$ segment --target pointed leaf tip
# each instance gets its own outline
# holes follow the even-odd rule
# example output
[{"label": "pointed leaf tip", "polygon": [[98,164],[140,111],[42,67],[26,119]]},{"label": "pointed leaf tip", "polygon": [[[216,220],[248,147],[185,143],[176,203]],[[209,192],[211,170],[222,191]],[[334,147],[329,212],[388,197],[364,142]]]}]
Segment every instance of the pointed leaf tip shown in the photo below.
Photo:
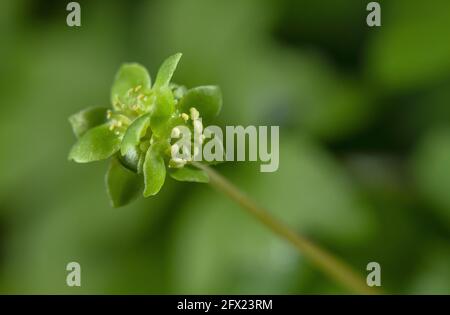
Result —
[{"label": "pointed leaf tip", "polygon": [[182,53],[177,53],[167,58],[161,65],[158,71],[154,86],[154,88],[158,89],[163,87],[167,87],[169,84],[176,69],[180,59],[182,57]]}]

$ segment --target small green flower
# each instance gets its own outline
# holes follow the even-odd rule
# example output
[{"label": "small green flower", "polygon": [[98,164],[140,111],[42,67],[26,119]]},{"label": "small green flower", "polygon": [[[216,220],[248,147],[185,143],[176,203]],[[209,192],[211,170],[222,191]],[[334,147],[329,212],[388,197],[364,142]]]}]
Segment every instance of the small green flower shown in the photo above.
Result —
[{"label": "small green flower", "polygon": [[145,198],[157,194],[165,182],[166,170],[173,179],[180,181],[209,182],[207,174],[191,165],[185,160],[172,158],[171,152],[175,149],[171,142],[172,135],[179,133],[177,126],[185,126],[193,130],[202,131],[204,122],[208,122],[220,113],[222,102],[222,95],[218,86],[200,86],[189,90],[184,87],[170,82],[181,56],[180,52],[164,60],[159,70],[153,85],[150,76],[144,67],[136,63],[123,64],[117,74],[111,90],[111,108],[88,108],[70,117],[69,121],[78,140],[71,150],[68,158],[78,163],[86,163],[112,158],[106,176],[107,191],[113,207],[119,207],[131,202],[141,191]]}]

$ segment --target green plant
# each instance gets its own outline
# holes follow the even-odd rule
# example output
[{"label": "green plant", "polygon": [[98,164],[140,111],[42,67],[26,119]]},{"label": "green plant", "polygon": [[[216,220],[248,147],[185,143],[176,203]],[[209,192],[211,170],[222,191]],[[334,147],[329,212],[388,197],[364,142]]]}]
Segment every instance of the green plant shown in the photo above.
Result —
[{"label": "green plant", "polygon": [[119,207],[125,205],[134,199],[141,192],[147,197],[158,194],[165,181],[167,171],[172,178],[181,181],[208,182],[208,177],[205,172],[190,165],[184,165],[185,161],[171,160],[171,135],[175,127],[183,125],[191,129],[201,113],[202,121],[208,121],[220,112],[222,104],[221,90],[216,86],[201,86],[189,90],[182,86],[169,83],[181,57],[179,53],[166,59],[160,68],[153,86],[146,68],[136,63],[124,64],[118,72],[112,87],[111,96],[112,108],[89,108],[74,115],[69,119],[75,134],[79,138],[69,154],[69,159],[79,163],[85,163],[112,158],[106,176],[107,191],[113,207]]},{"label": "green plant", "polygon": [[175,128],[181,125],[194,129],[201,115],[202,121],[207,123],[221,111],[222,97],[220,89],[216,86],[202,86],[191,89],[170,82],[181,56],[179,53],[166,59],[160,67],[153,86],[149,75],[144,67],[135,63],[123,65],[117,73],[111,92],[112,108],[89,108],[70,117],[69,121],[78,140],[69,154],[69,159],[79,163],[85,163],[112,158],[106,176],[107,190],[112,206],[119,207],[127,204],[142,192],[145,197],[156,195],[164,184],[167,172],[174,180],[206,183],[210,183],[233,200],[276,234],[288,241],[326,273],[351,290],[360,293],[374,293],[375,291],[365,285],[365,281],[347,265],[309,240],[298,235],[287,226],[273,217],[244,194],[226,179],[207,165],[199,162],[173,159],[171,152],[173,148],[171,140]]}]

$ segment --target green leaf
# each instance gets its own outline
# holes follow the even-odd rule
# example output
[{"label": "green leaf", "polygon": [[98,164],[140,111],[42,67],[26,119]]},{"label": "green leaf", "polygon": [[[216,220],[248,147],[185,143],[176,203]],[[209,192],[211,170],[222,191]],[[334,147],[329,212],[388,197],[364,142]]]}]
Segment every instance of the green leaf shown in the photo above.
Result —
[{"label": "green leaf", "polygon": [[179,61],[182,55],[183,54],[179,53],[176,54],[169,57],[163,62],[158,71],[154,86],[155,89],[163,88],[164,87],[168,87],[168,86],[173,75],[175,71]]},{"label": "green leaf", "polygon": [[117,207],[125,206],[136,198],[140,193],[142,189],[142,178],[135,173],[125,168],[115,157],[111,162],[105,178],[107,190],[108,195],[112,206]]},{"label": "green leaf", "polygon": [[219,114],[222,106],[222,94],[220,88],[217,86],[200,86],[189,90],[180,101],[179,107],[182,112],[189,113],[190,107],[195,107],[199,112],[201,117],[206,120],[210,120]]},{"label": "green leaf", "polygon": [[141,86],[142,91],[149,90],[151,86],[151,79],[145,67],[137,63],[125,63],[119,70],[116,75],[115,80],[112,87],[111,94],[111,101],[113,105],[117,110],[116,100],[126,103],[127,101],[127,92],[131,89]]},{"label": "green leaf", "polygon": [[207,183],[209,182],[209,178],[208,174],[204,171],[190,166],[184,166],[184,167],[177,169],[171,169],[169,173],[170,176],[174,179],[178,181],[190,182]]},{"label": "green leaf", "polygon": [[151,115],[151,127],[153,132],[154,132],[158,135],[165,126],[166,128],[165,124],[172,114],[174,112],[175,102],[172,91],[168,87],[159,89],[155,93],[156,97],[156,101]]},{"label": "green leaf", "polygon": [[141,138],[145,136],[150,123],[150,116],[151,115],[147,114],[140,117],[133,122],[128,128],[124,136],[123,140],[121,144],[121,154],[126,155],[128,151],[135,148],[139,143]]},{"label": "green leaf", "polygon": [[90,129],[106,122],[106,117],[107,107],[90,107],[79,112],[69,117],[69,121],[72,127],[73,131],[77,138],[79,138]]},{"label": "green leaf", "polygon": [[69,159],[79,163],[86,163],[106,159],[116,153],[120,148],[120,144],[121,140],[120,137],[110,130],[108,124],[103,124],[87,131],[78,141],[73,147],[69,155]]},{"label": "green leaf", "polygon": [[147,152],[143,167],[145,187],[144,192],[144,197],[147,197],[155,195],[159,192],[164,183],[166,174],[166,170],[163,158],[158,150],[156,150],[154,146],[151,146]]}]

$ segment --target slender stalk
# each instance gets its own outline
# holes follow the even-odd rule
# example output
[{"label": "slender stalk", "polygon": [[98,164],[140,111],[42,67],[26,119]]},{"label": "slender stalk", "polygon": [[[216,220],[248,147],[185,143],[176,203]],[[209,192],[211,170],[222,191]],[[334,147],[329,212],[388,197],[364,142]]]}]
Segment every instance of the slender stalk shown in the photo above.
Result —
[{"label": "slender stalk", "polygon": [[210,180],[210,184],[220,191],[224,193],[263,224],[275,233],[292,244],[297,250],[324,272],[351,291],[360,294],[376,294],[381,293],[376,290],[367,286],[365,280],[348,265],[324,249],[315,244],[311,241],[299,235],[286,225],[272,216],[269,212],[262,208],[224,177],[210,167],[196,162],[192,162],[193,165],[205,171],[209,176]]}]

